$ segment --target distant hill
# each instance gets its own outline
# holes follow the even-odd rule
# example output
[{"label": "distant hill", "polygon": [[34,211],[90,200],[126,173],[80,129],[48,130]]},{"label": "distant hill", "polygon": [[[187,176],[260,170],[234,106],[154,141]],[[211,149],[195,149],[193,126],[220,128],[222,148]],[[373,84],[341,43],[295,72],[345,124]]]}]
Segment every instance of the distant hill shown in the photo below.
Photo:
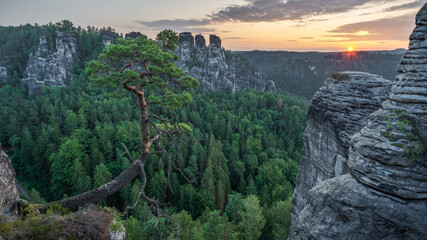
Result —
[{"label": "distant hill", "polygon": [[398,49],[390,51],[374,51],[352,52],[330,52],[326,53],[320,52],[299,52],[277,51],[238,51],[239,54],[248,59],[251,64],[268,75],[276,83],[276,87],[281,91],[286,91],[303,97],[309,99],[313,98],[314,93],[318,90],[325,80],[332,72],[349,71],[361,71],[380,75],[389,80],[394,80],[396,73],[396,67],[399,63],[406,49]]}]

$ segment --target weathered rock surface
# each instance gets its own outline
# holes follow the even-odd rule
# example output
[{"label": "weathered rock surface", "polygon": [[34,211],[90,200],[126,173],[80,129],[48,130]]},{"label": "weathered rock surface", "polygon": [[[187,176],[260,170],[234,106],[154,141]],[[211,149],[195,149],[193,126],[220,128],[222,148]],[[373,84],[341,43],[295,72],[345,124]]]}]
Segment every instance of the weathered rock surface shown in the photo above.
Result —
[{"label": "weathered rock surface", "polygon": [[19,196],[19,194],[15,172],[11,162],[8,156],[2,149],[1,144],[0,145],[0,214],[5,214],[7,215],[14,211],[13,210],[16,202]]},{"label": "weathered rock surface", "polygon": [[[348,153],[348,166],[351,173],[323,181],[310,190],[301,211],[297,217],[293,216],[290,238],[309,239],[424,239],[427,235],[427,156],[427,70],[427,5],[426,3],[417,15],[416,27],[410,38],[411,42],[408,50],[397,69],[398,73],[387,100],[382,103],[382,107],[370,115],[368,124],[350,138]],[[305,167],[301,164],[300,172],[310,171]]]},{"label": "weathered rock surface", "polygon": [[0,65],[0,82],[5,82],[7,79],[7,69],[5,67],[1,67]]},{"label": "weathered rock surface", "polygon": [[391,81],[383,79],[381,76],[365,73],[357,72],[344,72],[335,74],[325,81],[324,85],[315,95],[312,101],[307,118],[307,128],[304,135],[304,151],[300,163],[292,205],[292,213],[291,232],[294,227],[299,214],[306,204],[308,197],[308,191],[318,184],[327,179],[341,175],[349,171],[347,160],[351,136],[360,130],[367,124],[369,115],[380,107],[390,91]]},{"label": "weathered rock surface", "polygon": [[180,59],[177,65],[185,70],[185,72],[200,81],[202,89],[206,91],[211,90],[226,90],[231,89],[235,91],[249,87],[253,88],[258,91],[268,91],[275,92],[276,88],[275,83],[268,79],[267,75],[259,71],[252,67],[240,57],[231,54],[227,54],[221,47],[221,40],[218,36],[210,35],[209,46],[206,46],[206,40],[202,35],[198,35],[194,38],[192,34],[188,32],[179,34],[178,48],[176,52]]},{"label": "weathered rock surface", "polygon": [[369,124],[360,132],[353,137],[353,142],[349,162],[353,175],[362,183],[391,195],[406,199],[427,199],[427,45],[426,41],[427,33],[427,5],[418,13],[416,22],[417,26],[411,36],[409,48],[397,69],[398,73],[389,97],[383,104],[383,108],[372,115]]},{"label": "weathered rock surface", "polygon": [[50,86],[54,85],[63,87],[71,82],[72,76],[71,70],[74,65],[73,55],[76,51],[77,42],[74,33],[62,32],[55,32],[55,50],[49,50],[45,35],[41,35],[38,47],[35,53],[31,53],[29,57],[28,63],[23,75],[23,78],[20,83],[28,85],[28,89],[30,93],[41,93],[41,86]]},{"label": "weathered rock surface", "polygon": [[294,236],[298,239],[394,239],[425,239],[427,228],[427,221],[425,221],[426,211],[427,207],[426,202],[415,201],[401,202],[378,194],[367,187],[359,183],[349,174],[326,180],[311,190],[308,200],[308,204],[300,214],[298,227]]}]

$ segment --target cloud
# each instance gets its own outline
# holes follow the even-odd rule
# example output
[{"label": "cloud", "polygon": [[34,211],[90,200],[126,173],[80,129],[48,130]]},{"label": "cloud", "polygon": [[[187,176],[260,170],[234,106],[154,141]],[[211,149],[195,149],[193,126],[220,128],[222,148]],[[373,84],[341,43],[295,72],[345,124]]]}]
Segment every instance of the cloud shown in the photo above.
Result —
[{"label": "cloud", "polygon": [[305,40],[309,40],[314,38],[312,37],[302,37],[298,39]]},{"label": "cloud", "polygon": [[361,22],[350,24],[340,26],[334,29],[327,32],[334,34],[326,35],[323,37],[334,38],[340,38],[338,39],[333,39],[330,41],[339,42],[366,41],[389,40],[398,40],[407,41],[411,31],[415,26],[413,18],[413,13],[395,17],[379,19],[371,21]]},{"label": "cloud", "polygon": [[227,38],[223,38],[223,40],[236,40],[245,39],[247,38],[239,37],[225,37]]},{"label": "cloud", "polygon": [[161,29],[161,30],[169,28],[187,28],[197,26],[204,26],[209,24],[211,20],[207,19],[175,19],[173,20],[165,20],[147,21],[139,20],[135,21],[135,22],[150,28],[155,29]]},{"label": "cloud", "polygon": [[246,22],[250,23],[265,22],[272,22],[288,20],[295,21],[300,20],[304,20],[309,17],[340,13],[349,11],[368,3],[380,3],[393,1],[397,0],[286,0],[246,0],[247,3],[243,5],[233,5],[226,7],[211,14],[202,19],[181,19],[148,21],[138,20],[136,22],[150,28],[160,30],[167,28],[171,28],[175,29],[198,26],[204,26],[215,23],[232,22]]},{"label": "cloud", "polygon": [[382,12],[390,12],[394,11],[410,9],[417,8],[421,7],[424,3],[425,5],[425,0],[418,0],[416,1],[399,5],[393,6],[389,8],[383,10]]},{"label": "cloud", "polygon": [[308,17],[346,12],[363,5],[367,3],[375,3],[386,2],[383,0],[290,0],[286,1],[280,0],[248,0],[248,4],[244,5],[233,5],[219,11],[210,15],[211,19],[215,21],[226,22],[271,22],[287,20],[298,20]]}]

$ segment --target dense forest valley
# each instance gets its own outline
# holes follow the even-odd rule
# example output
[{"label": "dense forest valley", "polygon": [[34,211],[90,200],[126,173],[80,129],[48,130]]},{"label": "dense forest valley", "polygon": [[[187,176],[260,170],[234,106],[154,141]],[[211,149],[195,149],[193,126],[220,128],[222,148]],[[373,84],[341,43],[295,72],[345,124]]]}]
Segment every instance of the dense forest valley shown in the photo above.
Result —
[{"label": "dense forest valley", "polygon": [[391,51],[374,51],[314,52],[298,52],[276,51],[261,51],[237,52],[249,61],[254,66],[270,76],[270,77],[276,84],[276,88],[310,100],[328,77],[334,72],[349,71],[357,71],[366,72],[379,75],[389,80],[394,80],[396,73],[396,67],[405,53],[405,49],[398,49]]},{"label": "dense forest valley", "polygon": [[[188,132],[162,142],[176,166],[171,166],[170,160],[161,154],[151,154],[145,166],[147,177],[146,194],[159,202],[172,221],[161,218],[160,227],[167,239],[246,239],[249,232],[251,239],[285,239],[288,234],[292,195],[303,145],[302,139],[308,107],[305,100],[290,94],[263,92],[246,89],[238,93],[226,92],[202,92],[196,89],[193,93],[193,101],[181,109],[171,112],[154,107],[149,111],[173,123],[182,122],[188,125]],[[100,36],[102,32],[113,32],[113,29],[103,29],[74,27],[72,23],[64,21],[60,23],[41,26],[27,25],[16,27],[0,27],[0,66],[6,66],[8,74],[6,81],[0,83],[0,142],[11,159],[19,181],[30,193],[33,203],[43,203],[58,200],[81,193],[104,184],[119,174],[131,164],[131,160],[125,153],[122,142],[133,156],[137,157],[141,136],[139,122],[139,111],[131,95],[120,98],[112,96],[111,91],[103,88],[95,88],[90,85],[84,71],[87,61],[96,58],[105,47]],[[74,32],[77,37],[77,51],[74,57],[73,79],[68,87],[43,87],[42,94],[30,94],[20,82],[30,54],[36,51],[40,35],[45,34],[49,49],[55,50],[55,31]],[[101,201],[98,206],[117,208],[117,221],[125,227],[127,239],[158,239],[158,234],[153,228],[155,219],[145,201],[139,201],[135,209],[125,212],[126,207],[135,203],[142,182],[137,178],[117,193]],[[171,171],[175,167],[183,171]]]}]

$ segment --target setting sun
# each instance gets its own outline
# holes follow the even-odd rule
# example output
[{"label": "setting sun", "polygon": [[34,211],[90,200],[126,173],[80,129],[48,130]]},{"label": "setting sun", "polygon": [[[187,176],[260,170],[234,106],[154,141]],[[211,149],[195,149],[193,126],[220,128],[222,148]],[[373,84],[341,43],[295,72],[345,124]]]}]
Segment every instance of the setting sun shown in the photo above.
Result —
[{"label": "setting sun", "polygon": [[353,51],[353,47],[348,47],[348,50],[349,52]]}]

